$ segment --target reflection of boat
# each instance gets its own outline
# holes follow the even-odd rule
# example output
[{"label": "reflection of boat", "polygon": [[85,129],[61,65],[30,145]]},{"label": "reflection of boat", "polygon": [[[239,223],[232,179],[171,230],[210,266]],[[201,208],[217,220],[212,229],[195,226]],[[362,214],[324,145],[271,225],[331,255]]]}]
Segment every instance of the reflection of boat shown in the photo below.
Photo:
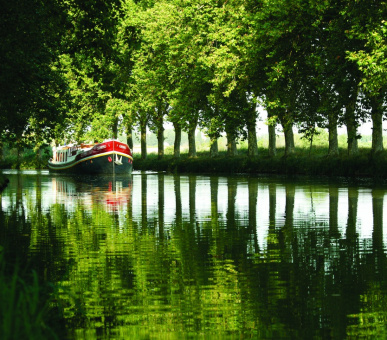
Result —
[{"label": "reflection of boat", "polygon": [[102,143],[93,145],[75,145],[63,146],[53,149],[53,158],[49,159],[48,166],[51,172],[56,172],[78,173],[87,174],[107,174],[111,173],[118,174],[131,174],[133,163],[132,153],[128,145],[115,140],[107,140]]},{"label": "reflection of boat", "polygon": [[62,203],[69,207],[80,202],[84,205],[91,208],[94,205],[103,205],[108,211],[115,210],[127,204],[131,200],[132,182],[131,176],[124,176],[123,178],[114,176],[88,176],[82,177],[66,176],[52,177],[52,187],[55,194],[55,199],[56,203]]}]

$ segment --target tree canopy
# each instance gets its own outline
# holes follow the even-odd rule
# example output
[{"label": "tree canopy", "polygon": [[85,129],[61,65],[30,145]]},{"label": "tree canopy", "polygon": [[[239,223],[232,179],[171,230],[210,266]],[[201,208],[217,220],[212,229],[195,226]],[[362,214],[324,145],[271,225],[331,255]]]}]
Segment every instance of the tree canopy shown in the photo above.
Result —
[{"label": "tree canopy", "polygon": [[[0,80],[0,123],[2,136],[17,140],[32,138],[61,141],[114,138],[121,130],[147,126],[162,135],[164,120],[191,134],[199,125],[213,140],[225,131],[229,139],[248,138],[250,155],[256,155],[255,122],[258,116],[257,103],[261,103],[269,112],[269,124],[281,124],[285,133],[290,133],[294,125],[307,136],[313,136],[316,127],[329,128],[334,144],[334,130],[341,125],[347,125],[349,149],[356,152],[357,126],[363,121],[371,119],[375,127],[375,149],[382,148],[377,132],[385,113],[387,70],[387,30],[385,1],[345,0],[308,1],[300,0],[231,0],[225,1],[203,0],[154,0],[92,1],[21,0],[3,3],[1,15]],[[289,146],[291,152],[291,134],[287,134]]]}]

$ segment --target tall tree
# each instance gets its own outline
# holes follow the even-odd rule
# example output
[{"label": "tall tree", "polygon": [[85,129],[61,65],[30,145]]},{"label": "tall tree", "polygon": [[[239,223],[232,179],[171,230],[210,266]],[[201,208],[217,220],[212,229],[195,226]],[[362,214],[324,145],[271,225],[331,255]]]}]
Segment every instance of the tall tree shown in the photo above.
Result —
[{"label": "tall tree", "polygon": [[350,40],[360,40],[362,43],[358,49],[347,50],[347,59],[356,63],[361,76],[360,87],[366,98],[370,109],[373,126],[372,135],[372,153],[380,152],[383,148],[382,122],[385,109],[384,105],[387,95],[387,69],[385,61],[387,57],[387,25],[385,20],[387,13],[386,3],[378,1],[358,1],[355,6],[349,7],[346,14],[351,20],[351,29],[347,31],[347,35]]},{"label": "tall tree", "polygon": [[[69,23],[65,41],[66,49],[62,64],[67,76],[70,85],[72,98],[70,107],[68,125],[77,124],[72,130],[76,131],[75,139],[81,138],[86,132],[91,130],[96,132],[86,137],[92,139],[101,139],[111,137],[117,137],[119,122],[123,121],[122,112],[118,109],[121,104],[117,106],[118,101],[123,102],[127,101],[129,74],[132,64],[122,63],[128,49],[122,49],[122,37],[120,29],[123,15],[122,2],[118,0],[110,1],[97,0],[87,2],[75,0],[69,3],[68,11]],[[130,38],[135,39],[133,35],[127,34]]]},{"label": "tall tree", "polygon": [[[8,133],[8,141],[13,137],[20,140],[27,127],[35,133],[48,138],[57,123],[63,119],[63,95],[66,87],[60,72],[55,65],[61,50],[61,40],[66,28],[66,16],[63,10],[63,3],[59,1],[32,1],[2,2],[0,17],[1,26],[0,36],[0,134]],[[30,125],[30,119],[34,119],[34,124]]]}]

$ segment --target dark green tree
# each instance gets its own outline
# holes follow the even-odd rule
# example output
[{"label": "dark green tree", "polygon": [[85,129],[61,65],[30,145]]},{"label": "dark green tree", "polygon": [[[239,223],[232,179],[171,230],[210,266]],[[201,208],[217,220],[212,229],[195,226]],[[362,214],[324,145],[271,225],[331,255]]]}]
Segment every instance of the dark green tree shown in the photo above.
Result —
[{"label": "dark green tree", "polygon": [[66,88],[60,71],[56,65],[61,49],[61,41],[66,25],[66,16],[64,12],[63,5],[60,1],[33,1],[24,1],[2,2],[0,16],[1,27],[0,35],[0,132],[4,139],[5,134],[8,141],[15,141],[20,147],[27,142],[25,135],[32,139],[39,135],[38,140],[48,139],[55,125],[63,120],[63,99]]}]

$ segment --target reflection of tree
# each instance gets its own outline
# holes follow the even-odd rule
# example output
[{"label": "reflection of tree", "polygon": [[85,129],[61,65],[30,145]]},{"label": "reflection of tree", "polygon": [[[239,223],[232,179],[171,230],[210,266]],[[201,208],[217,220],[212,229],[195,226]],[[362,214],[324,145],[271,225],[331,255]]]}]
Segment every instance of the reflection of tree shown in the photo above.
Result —
[{"label": "reflection of tree", "polygon": [[[130,194],[128,196],[126,202],[127,202],[127,206],[126,221],[127,226],[131,231],[133,227],[133,205],[132,194],[132,190],[130,190]],[[131,184],[130,182],[130,186],[131,188]]]},{"label": "reflection of tree", "polygon": [[254,253],[259,253],[259,248],[257,234],[257,207],[258,185],[258,181],[254,178],[249,178],[248,185],[248,191],[249,197],[248,210],[249,232],[253,236]]},{"label": "reflection of tree", "polygon": [[329,227],[330,233],[334,238],[334,236],[338,236],[339,231],[338,228],[338,203],[339,199],[338,192],[338,187],[335,185],[330,185],[329,190]]},{"label": "reflection of tree", "polygon": [[158,179],[158,218],[159,236],[162,241],[164,237],[164,208],[165,204],[164,187],[165,183],[164,182],[164,174],[159,174]]},{"label": "reflection of tree", "polygon": [[218,233],[219,232],[218,227],[219,229],[218,212],[218,198],[219,182],[218,177],[212,176],[210,178],[210,190],[211,210],[211,227],[213,231],[214,232]]},{"label": "reflection of tree", "polygon": [[228,178],[227,189],[227,211],[226,216],[227,220],[227,224],[230,229],[233,229],[235,226],[235,209],[236,189],[236,181],[231,178]]},{"label": "reflection of tree", "polygon": [[348,241],[353,240],[355,240],[356,236],[356,226],[357,216],[358,196],[358,192],[357,188],[351,187],[348,190],[348,213],[347,226],[346,237]]},{"label": "reflection of tree", "polygon": [[280,247],[278,230],[276,230],[277,191],[277,185],[274,183],[269,183],[269,223],[267,253],[266,255],[267,259],[264,267],[261,269],[267,271],[265,278],[264,284],[267,285],[264,295],[263,305],[266,305],[267,313],[264,313],[264,322],[268,325],[274,321],[274,323],[282,328],[283,326],[280,320],[279,320],[277,311],[282,301],[285,297],[286,290],[284,288],[279,265],[281,256],[280,254],[281,250]]},{"label": "reflection of tree", "polygon": [[[301,206],[296,191],[306,190],[291,181],[279,185],[275,182],[251,177],[247,181],[249,197],[243,211],[238,209],[239,185],[245,185],[247,179],[227,178],[227,195],[219,196],[220,178],[213,176],[209,178],[211,205],[211,216],[202,217],[197,210],[201,197],[196,196],[197,176],[173,176],[173,181],[167,180],[169,175],[158,176],[157,182],[147,180],[151,176],[143,175],[137,177],[141,185],[141,217],[133,215],[130,197],[125,211],[106,209],[102,196],[105,189],[94,187],[94,198],[86,202],[81,194],[74,196],[74,209],[69,209],[65,201],[50,204],[49,209],[44,210],[44,177],[34,179],[34,195],[24,195],[23,180],[19,182],[20,190],[14,191],[19,203],[12,201],[14,218],[3,215],[1,222],[21,226],[18,240],[21,250],[37,263],[38,273],[60,286],[58,298],[69,328],[74,330],[73,337],[110,338],[119,337],[123,338],[160,336],[183,337],[188,333],[222,337],[226,335],[255,338],[263,337],[314,338],[345,338],[347,333],[356,337],[385,335],[381,320],[386,317],[387,306],[384,297],[387,287],[386,268],[383,239],[383,205],[384,191],[373,191],[373,221],[374,229],[372,244],[368,247],[364,239],[361,243],[356,232],[356,221],[360,192],[355,188],[348,188],[348,211],[339,211],[337,186],[330,184],[329,215],[323,220],[301,219],[302,215],[294,208]],[[257,238],[257,221],[262,217],[268,217],[267,247],[259,248]],[[175,215],[172,221],[165,221],[165,205],[169,199],[175,200]],[[152,199],[147,193],[151,183],[156,183],[158,204],[147,206]],[[182,183],[188,183],[189,206],[183,209],[182,198],[185,188]],[[269,208],[266,212],[257,204],[268,191]],[[339,223],[342,219],[343,213],[347,218],[345,238],[338,232],[342,229]],[[173,184],[175,197],[165,197],[166,185]],[[285,185],[285,207],[279,206],[281,191]],[[149,227],[153,222],[149,215],[157,218],[158,229]],[[219,208],[219,202],[227,203],[226,214]]]},{"label": "reflection of tree", "polygon": [[[381,263],[379,262],[384,258],[383,245],[383,209],[384,191],[374,189],[372,192],[373,214],[373,235],[372,235],[374,250],[377,257],[378,267]],[[377,269],[382,269],[382,266]]]},{"label": "reflection of tree", "polygon": [[18,214],[24,217],[25,215],[24,207],[23,202],[23,186],[21,173],[20,175],[18,172],[17,176],[17,180],[16,199],[16,209],[18,212]]},{"label": "reflection of tree", "polygon": [[141,176],[141,214],[142,228],[144,231],[147,227],[147,177],[148,176],[145,175]]},{"label": "reflection of tree", "polygon": [[195,223],[196,203],[196,185],[197,181],[196,180],[196,176],[191,175],[191,176],[188,177],[189,189],[189,210],[190,222],[193,227],[195,227]]},{"label": "reflection of tree", "polygon": [[289,261],[292,256],[293,236],[293,221],[294,211],[295,193],[295,189],[294,185],[287,183],[285,189],[286,200],[285,203],[285,219],[283,228],[281,230],[280,241],[282,241],[281,248],[283,253],[282,257],[288,261]]},{"label": "reflection of tree", "polygon": [[359,303],[360,307],[358,313],[354,313],[350,315],[352,322],[347,328],[347,334],[353,338],[387,339],[386,319],[387,317],[387,287],[386,256],[384,251],[383,236],[383,213],[384,191],[375,189],[372,192],[373,231],[372,238],[373,252],[367,255],[365,263],[362,263],[357,269],[361,269],[366,283],[366,288],[359,295],[360,300]]},{"label": "reflection of tree", "polygon": [[174,190],[175,194],[176,210],[176,225],[181,226],[182,218],[182,208],[181,193],[180,176],[176,176],[178,175],[174,176]]}]

